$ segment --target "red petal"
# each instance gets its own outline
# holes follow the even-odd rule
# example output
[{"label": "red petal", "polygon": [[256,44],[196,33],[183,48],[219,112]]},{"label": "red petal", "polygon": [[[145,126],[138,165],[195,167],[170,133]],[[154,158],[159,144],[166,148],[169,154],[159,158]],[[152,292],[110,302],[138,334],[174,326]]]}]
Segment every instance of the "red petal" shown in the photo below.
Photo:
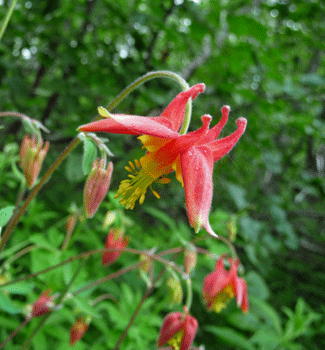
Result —
[{"label": "red petal", "polygon": [[183,337],[181,343],[180,350],[188,350],[192,344],[196,335],[196,334],[198,327],[198,321],[192,316],[187,314],[184,321],[185,323],[185,327]]},{"label": "red petal", "polygon": [[80,126],[77,130],[79,131],[86,132],[103,132],[121,134],[125,134],[138,135],[138,133],[131,130],[110,118],[106,118],[101,120],[100,120]]},{"label": "red petal", "polygon": [[201,227],[209,226],[208,217],[212,201],[213,185],[212,179],[213,167],[213,160],[212,153],[208,147],[204,146],[193,146],[185,152],[181,154],[181,160],[182,174],[184,182],[185,195],[188,218],[191,226],[198,232]]},{"label": "red petal", "polygon": [[171,337],[182,329],[184,325],[183,314],[179,312],[172,312],[167,315],[164,319],[163,323],[158,339],[158,347],[163,346]]},{"label": "red petal", "polygon": [[228,117],[230,111],[230,107],[226,105],[227,106],[223,106],[221,110],[222,112],[222,117],[218,124],[214,126],[214,127],[210,129],[203,141],[205,143],[213,141],[218,137],[225,124],[227,123]]},{"label": "red petal", "polygon": [[248,312],[249,308],[248,302],[247,287],[246,281],[244,279],[237,277],[235,280],[235,291],[237,303],[238,307],[242,307],[241,308],[243,312]]},{"label": "red petal", "polygon": [[171,130],[178,131],[183,121],[185,114],[186,104],[191,97],[193,101],[197,96],[197,95],[205,90],[205,84],[201,83],[202,84],[197,84],[185,91],[177,95],[171,102],[164,111],[159,118],[167,119],[172,122]]},{"label": "red petal", "polygon": [[114,114],[110,114],[110,117],[108,118],[84,125],[78,128],[78,131],[89,132],[104,132],[124,134],[141,135],[148,135],[155,136],[163,138],[177,138],[179,135],[168,127],[160,123],[159,122],[157,117],[146,117],[131,115]]},{"label": "red petal", "polygon": [[235,145],[246,129],[247,121],[245,118],[239,118],[236,123],[238,127],[236,131],[232,134],[224,138],[210,142],[206,144],[211,150],[213,153],[213,158],[214,162],[218,160],[227,154]]}]

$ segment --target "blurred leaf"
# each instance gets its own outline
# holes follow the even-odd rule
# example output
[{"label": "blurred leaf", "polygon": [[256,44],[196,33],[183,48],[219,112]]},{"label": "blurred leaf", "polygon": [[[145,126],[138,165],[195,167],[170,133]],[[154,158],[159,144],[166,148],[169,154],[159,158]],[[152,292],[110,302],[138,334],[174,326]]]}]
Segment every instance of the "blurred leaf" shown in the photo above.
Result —
[{"label": "blurred leaf", "polygon": [[0,212],[0,227],[2,227],[8,223],[13,212],[15,207],[13,206],[8,206],[6,207],[1,209]]},{"label": "blurred leaf", "polygon": [[231,346],[236,346],[237,349],[243,349],[254,350],[254,347],[250,343],[243,335],[238,332],[237,332],[231,328],[226,327],[206,326],[205,325],[204,329],[214,334],[220,339],[227,342],[227,343],[233,345]]},{"label": "blurred leaf", "polygon": [[246,196],[246,191],[241,187],[233,183],[227,182],[227,186],[228,190],[236,205],[239,210],[242,209],[247,206],[247,202],[245,198]]},{"label": "blurred leaf", "polygon": [[10,314],[16,314],[20,313],[20,309],[17,308],[12,302],[8,295],[6,295],[2,292],[0,290],[0,308]]},{"label": "blurred leaf", "polygon": [[86,137],[83,141],[84,151],[82,165],[84,175],[88,175],[90,172],[93,164],[97,156],[97,149],[95,145]]}]

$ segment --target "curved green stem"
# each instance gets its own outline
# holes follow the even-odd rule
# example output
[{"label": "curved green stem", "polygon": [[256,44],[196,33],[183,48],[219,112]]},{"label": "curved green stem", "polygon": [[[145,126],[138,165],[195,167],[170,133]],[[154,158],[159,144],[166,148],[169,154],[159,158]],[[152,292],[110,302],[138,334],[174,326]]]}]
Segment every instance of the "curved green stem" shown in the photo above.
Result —
[{"label": "curved green stem", "polygon": [[[67,147],[64,151],[47,171],[43,176],[39,182],[33,189],[27,198],[24,204],[10,222],[8,226],[7,226],[0,243],[0,255],[3,249],[13,230],[26,210],[33,198],[35,197],[46,182],[53,173],[67,156],[80,142],[79,138],[77,136]],[[106,107],[108,111],[115,107],[131,92],[136,88],[147,81],[151,80],[151,79],[164,77],[172,79],[178,82],[185,91],[189,87],[185,80],[175,73],[167,71],[157,71],[148,73],[138,79],[131,84],[119,95]],[[186,120],[189,120],[190,117],[186,116]],[[188,114],[188,107],[186,110]],[[191,102],[187,103],[191,105]],[[98,116],[94,120],[100,117]]]},{"label": "curved green stem", "polygon": [[191,279],[188,275],[188,278],[186,278],[187,290],[186,300],[186,304],[185,304],[188,309],[189,310],[190,310],[192,303],[193,297],[192,286]]},{"label": "curved green stem", "polygon": [[3,35],[5,31],[9,21],[12,15],[14,9],[17,2],[17,0],[12,0],[11,4],[7,12],[1,27],[0,30],[0,42],[1,40]]}]

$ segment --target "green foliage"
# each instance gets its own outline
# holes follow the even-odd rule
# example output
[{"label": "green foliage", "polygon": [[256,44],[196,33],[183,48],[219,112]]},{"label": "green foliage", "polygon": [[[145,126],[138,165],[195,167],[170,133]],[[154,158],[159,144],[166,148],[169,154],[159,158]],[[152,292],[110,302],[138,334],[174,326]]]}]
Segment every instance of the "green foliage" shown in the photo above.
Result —
[{"label": "green foliage", "polygon": [[[77,134],[76,128],[96,117],[98,105],[106,106],[130,83],[148,71],[166,69],[180,73],[191,85],[203,81],[208,89],[193,102],[192,131],[201,125],[200,116],[207,113],[213,115],[213,126],[219,121],[222,104],[233,107],[223,136],[234,131],[236,118],[243,116],[249,120],[246,133],[229,155],[216,163],[214,173],[214,196],[210,220],[216,234],[230,238],[229,222],[233,222],[234,243],[241,262],[240,271],[248,284],[250,307],[249,315],[241,314],[233,301],[219,314],[207,313],[202,300],[202,280],[215,266],[215,257],[230,250],[221,242],[208,238],[198,242],[198,246],[211,252],[211,257],[199,254],[197,267],[193,274],[193,314],[201,323],[194,345],[205,344],[205,348],[270,350],[325,349],[324,306],[325,204],[325,150],[324,59],[323,46],[325,34],[323,15],[325,9],[322,1],[174,1],[170,0],[148,1],[72,1],[32,1],[18,2],[0,44],[0,111],[18,111],[42,122],[51,132],[42,136],[52,144],[43,166],[41,176]],[[102,224],[108,210],[117,214],[112,227],[124,227],[130,238],[130,247],[142,250],[175,248],[203,235],[195,236],[188,224],[184,204],[184,191],[174,178],[169,186],[159,185],[160,201],[149,193],[143,205],[127,212],[113,197],[121,180],[127,176],[124,168],[129,160],[139,159],[144,153],[134,136],[108,135],[114,168],[111,190],[93,220],[82,221],[82,196],[85,177],[97,155],[93,142],[87,139],[56,170],[19,222],[1,255],[0,284],[34,273],[89,250],[102,248],[109,228]],[[32,341],[32,349],[67,349],[69,329],[80,313],[90,315],[92,319],[88,330],[75,349],[112,349],[127,325],[147,286],[136,270],[66,300],[62,309],[54,311]],[[4,339],[20,325],[28,313],[28,308],[45,289],[52,288],[52,293],[61,292],[69,285],[80,264],[80,260],[0,289],[0,340]],[[19,196],[25,199],[23,175],[19,165],[19,145],[27,129],[17,118],[0,117],[0,226],[3,234]],[[164,316],[170,311],[163,278],[153,293],[145,302],[120,349],[153,349]],[[158,115],[179,91],[178,86],[166,79],[149,81],[125,99],[114,111],[127,114]],[[138,262],[137,254],[123,253],[113,265],[102,268],[99,254],[91,255],[72,284],[70,292],[75,292],[89,283]],[[35,317],[8,344],[8,349],[20,349],[41,321]],[[73,204],[78,208],[78,222],[67,249],[61,249],[66,235],[65,223]],[[0,1],[0,22],[4,17],[11,1]],[[162,267],[156,261],[153,273],[158,274]],[[103,295],[108,297],[97,304],[92,302]],[[180,256],[174,263],[183,264]]]}]

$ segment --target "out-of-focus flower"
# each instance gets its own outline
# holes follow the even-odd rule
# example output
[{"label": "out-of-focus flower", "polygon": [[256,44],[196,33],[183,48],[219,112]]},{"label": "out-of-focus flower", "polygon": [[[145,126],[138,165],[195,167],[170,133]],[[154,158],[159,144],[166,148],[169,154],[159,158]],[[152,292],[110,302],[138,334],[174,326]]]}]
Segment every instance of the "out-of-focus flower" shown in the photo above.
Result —
[{"label": "out-of-focus flower", "polygon": [[112,162],[109,162],[106,171],[105,166],[106,162],[105,159],[96,159],[93,164],[91,171],[86,181],[84,189],[84,211],[87,218],[92,218],[95,214],[100,204],[106,195],[110,185],[113,170],[113,166]]},{"label": "out-of-focus flower", "polygon": [[239,263],[239,259],[229,259],[231,266],[229,272],[224,268],[223,259],[223,255],[217,262],[214,271],[206,276],[203,283],[203,298],[206,304],[208,310],[212,310],[218,313],[224,308],[233,297],[236,297],[237,305],[241,308],[243,312],[248,312],[249,308],[247,290],[247,286],[245,280],[237,276],[237,270]]},{"label": "out-of-focus flower", "polygon": [[[128,237],[124,238],[123,236],[124,234],[124,230],[120,229],[111,229],[108,234],[106,240],[105,244],[105,248],[119,248],[123,250],[127,245],[129,241]],[[122,250],[112,250],[110,251],[104,252],[102,255],[102,265],[105,266],[111,264],[117,260],[121,254]]]},{"label": "out-of-focus flower", "polygon": [[19,163],[23,171],[27,186],[29,188],[33,187],[36,182],[38,176],[42,166],[42,164],[47,153],[49,148],[49,143],[50,142],[46,141],[43,148],[43,140],[35,135],[31,137],[29,135],[25,135],[22,142],[19,155]]},{"label": "out-of-focus flower", "polygon": [[78,131],[89,132],[103,132],[138,135],[148,153],[139,160],[130,163],[125,169],[130,172],[129,179],[123,180],[117,192],[116,197],[121,197],[120,203],[133,210],[137,199],[141,205],[144,201],[148,187],[156,197],[160,198],[159,194],[151,188],[154,183],[168,184],[171,180],[165,177],[171,170],[176,170],[176,178],[184,186],[187,211],[190,224],[197,232],[203,227],[211,234],[216,236],[211,227],[208,218],[212,200],[213,185],[212,176],[214,163],[228,153],[235,145],[245,130],[247,121],[244,117],[237,120],[237,129],[233,134],[221,139],[217,139],[228,118],[230,107],[225,105],[222,109],[222,119],[218,124],[209,130],[211,118],[208,114],[201,117],[203,126],[196,131],[183,135],[178,133],[184,119],[186,105],[189,99],[194,98],[205,89],[205,84],[198,84],[176,96],[173,100],[159,117],[145,117],[129,115],[110,114],[104,107],[99,107],[99,112],[105,119],[93,122],[79,127]]},{"label": "out-of-focus flower", "polygon": [[40,316],[44,315],[52,309],[54,305],[54,297],[49,295],[51,292],[51,290],[46,290],[46,291],[42,293],[39,297],[34,303],[32,307],[31,317]]},{"label": "out-of-focus flower", "polygon": [[168,290],[171,304],[179,304],[182,302],[183,296],[183,292],[181,284],[179,279],[175,276],[170,276],[167,281]]},{"label": "out-of-focus flower", "polygon": [[188,274],[190,274],[193,269],[195,268],[197,259],[197,252],[196,247],[192,244],[190,245],[185,247],[184,256],[184,264],[185,272]]},{"label": "out-of-focus flower", "polygon": [[87,330],[89,326],[85,319],[83,317],[79,317],[73,326],[71,327],[70,332],[70,346],[74,346],[75,343],[82,338],[82,337]]},{"label": "out-of-focus flower", "polygon": [[180,312],[173,312],[168,314],[164,319],[163,323],[158,339],[157,346],[161,347],[165,345],[170,345],[176,350],[188,350],[192,344],[196,335],[198,327],[198,322],[193,316],[189,315],[188,311],[186,307],[184,307],[185,315]]}]

